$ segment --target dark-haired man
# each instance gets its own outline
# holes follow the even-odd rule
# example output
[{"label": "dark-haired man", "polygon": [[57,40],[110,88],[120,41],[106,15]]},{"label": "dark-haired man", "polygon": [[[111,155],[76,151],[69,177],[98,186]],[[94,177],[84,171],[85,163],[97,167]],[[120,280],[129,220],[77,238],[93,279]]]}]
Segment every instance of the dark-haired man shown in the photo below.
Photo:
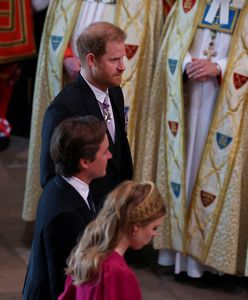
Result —
[{"label": "dark-haired man", "polygon": [[75,117],[69,118],[61,122],[55,130],[51,140],[51,154],[57,175],[52,178],[46,185],[39,201],[34,235],[27,273],[23,291],[23,299],[28,300],[28,299],[45,300],[56,299],[63,290],[65,279],[64,269],[66,266],[66,261],[79,236],[82,232],[87,224],[94,218],[96,211],[89,189],[89,184],[93,179],[105,176],[106,172],[107,162],[112,156],[109,150],[109,144],[106,132],[106,126],[104,122],[93,116],[88,116],[84,117]]}]

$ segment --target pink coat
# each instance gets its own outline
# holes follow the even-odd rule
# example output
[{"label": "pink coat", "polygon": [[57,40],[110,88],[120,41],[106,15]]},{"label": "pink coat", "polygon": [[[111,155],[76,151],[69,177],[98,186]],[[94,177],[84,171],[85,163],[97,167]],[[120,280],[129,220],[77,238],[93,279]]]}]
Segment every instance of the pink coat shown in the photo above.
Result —
[{"label": "pink coat", "polygon": [[71,276],[68,276],[66,280],[64,292],[59,296],[58,300],[141,300],[141,294],[138,282],[133,272],[127,265],[123,257],[118,254],[118,253],[114,251],[102,262],[102,269],[99,279],[93,281],[84,283],[79,286],[75,286],[72,282]]}]

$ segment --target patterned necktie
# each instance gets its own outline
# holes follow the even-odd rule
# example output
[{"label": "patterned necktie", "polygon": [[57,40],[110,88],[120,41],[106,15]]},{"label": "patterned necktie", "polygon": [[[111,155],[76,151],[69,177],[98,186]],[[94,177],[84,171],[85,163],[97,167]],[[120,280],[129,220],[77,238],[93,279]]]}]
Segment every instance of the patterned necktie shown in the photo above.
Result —
[{"label": "patterned necktie", "polygon": [[111,137],[114,143],[115,139],[115,128],[113,115],[110,110],[110,106],[108,97],[106,96],[102,104],[102,109],[104,120],[106,124]]}]

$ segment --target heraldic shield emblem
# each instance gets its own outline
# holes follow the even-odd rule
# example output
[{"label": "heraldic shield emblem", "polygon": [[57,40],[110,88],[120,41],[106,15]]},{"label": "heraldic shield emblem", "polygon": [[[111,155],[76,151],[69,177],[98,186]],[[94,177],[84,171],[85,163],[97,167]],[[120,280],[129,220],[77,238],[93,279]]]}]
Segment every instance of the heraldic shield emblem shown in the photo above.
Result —
[{"label": "heraldic shield emblem", "polygon": [[189,11],[192,9],[196,2],[196,0],[183,0],[183,9],[185,13],[191,12]]}]

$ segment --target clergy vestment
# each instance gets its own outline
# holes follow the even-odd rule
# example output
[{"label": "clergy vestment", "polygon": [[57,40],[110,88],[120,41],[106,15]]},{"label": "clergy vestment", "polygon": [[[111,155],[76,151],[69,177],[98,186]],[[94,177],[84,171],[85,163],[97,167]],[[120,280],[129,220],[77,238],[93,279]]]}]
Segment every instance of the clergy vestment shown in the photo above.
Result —
[{"label": "clergy vestment", "polygon": [[207,1],[189,1],[183,0],[176,3],[172,9],[168,19],[156,66],[151,90],[148,119],[142,130],[146,132],[145,143],[146,147],[138,154],[144,158],[144,166],[141,171],[143,179],[154,180],[161,192],[168,208],[168,217],[154,241],[154,246],[158,249],[171,249],[192,257],[202,264],[222,272],[232,274],[244,274],[246,265],[248,226],[246,217],[248,209],[247,195],[248,165],[248,143],[247,124],[248,112],[246,104],[248,93],[248,58],[247,54],[248,36],[244,28],[248,28],[248,4],[244,1],[232,1],[231,6],[241,9],[232,33],[217,32],[215,41],[216,55],[212,60],[220,65],[223,77],[220,86],[216,78],[212,78],[203,83],[191,82],[184,83],[182,74],[187,56],[204,58],[203,53],[209,46],[211,36],[209,28],[199,28],[206,10]]}]

